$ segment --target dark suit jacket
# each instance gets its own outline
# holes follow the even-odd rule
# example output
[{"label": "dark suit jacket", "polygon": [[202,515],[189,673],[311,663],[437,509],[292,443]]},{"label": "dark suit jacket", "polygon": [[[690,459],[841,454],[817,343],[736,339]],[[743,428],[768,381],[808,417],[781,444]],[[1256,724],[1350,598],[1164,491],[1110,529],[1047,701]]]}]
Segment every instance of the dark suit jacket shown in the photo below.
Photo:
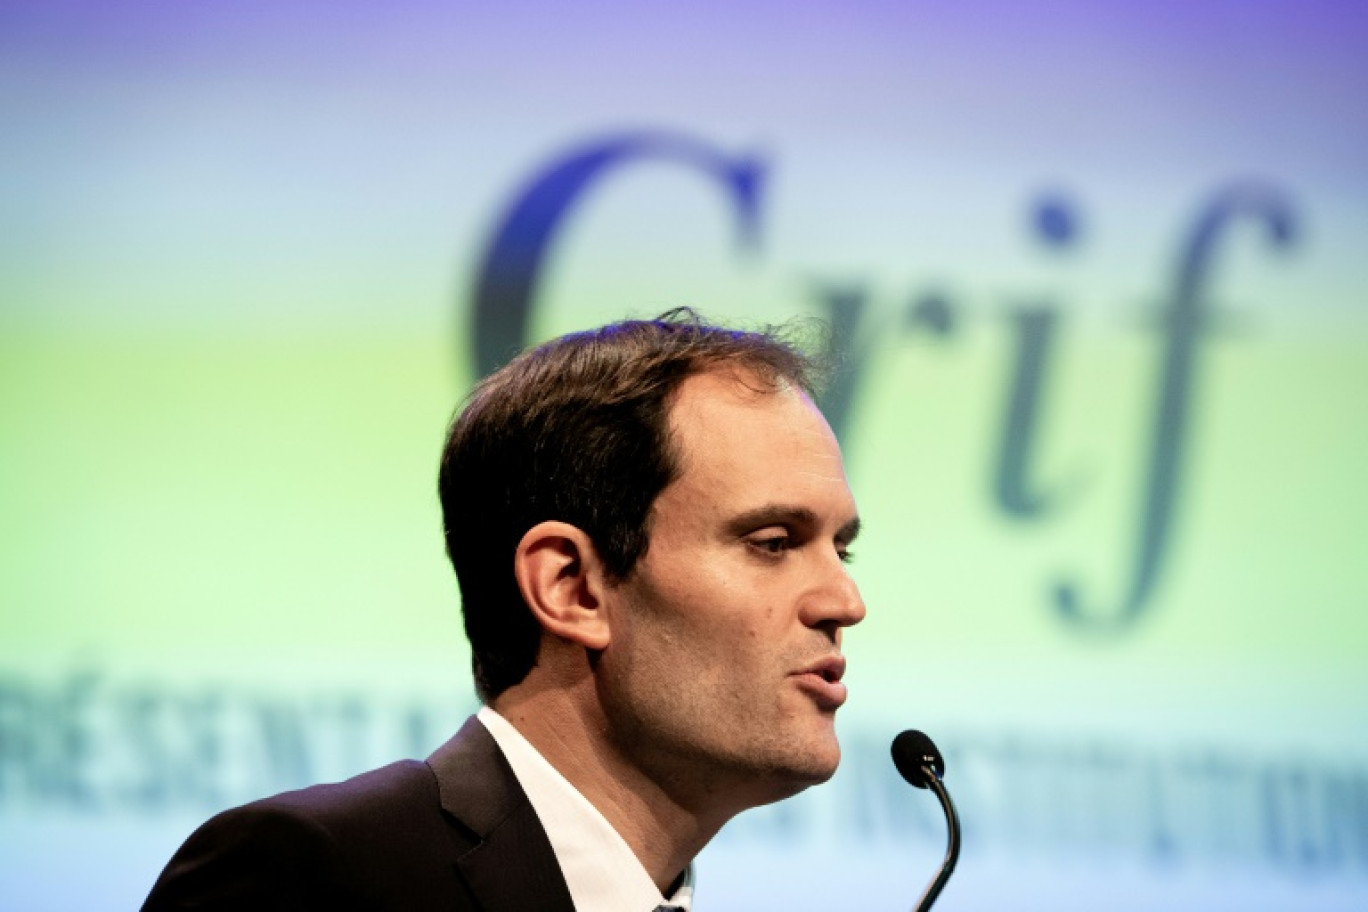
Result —
[{"label": "dark suit jacket", "polygon": [[573,911],[573,902],[543,827],[491,734],[473,717],[425,762],[401,761],[343,782],[289,792],[224,812],[200,827],[172,857],[142,908],[146,912],[169,910],[426,910],[498,912]]}]

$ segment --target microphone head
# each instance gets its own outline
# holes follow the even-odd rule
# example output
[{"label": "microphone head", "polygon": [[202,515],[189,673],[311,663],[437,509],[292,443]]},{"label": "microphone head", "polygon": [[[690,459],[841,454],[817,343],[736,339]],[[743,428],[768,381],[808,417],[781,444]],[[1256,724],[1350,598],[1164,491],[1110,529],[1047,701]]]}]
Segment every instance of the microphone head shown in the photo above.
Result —
[{"label": "microphone head", "polygon": [[940,753],[928,736],[918,730],[907,730],[898,735],[892,742],[891,751],[893,762],[899,772],[908,783],[919,788],[929,787],[928,770],[939,780],[944,774],[944,762]]}]

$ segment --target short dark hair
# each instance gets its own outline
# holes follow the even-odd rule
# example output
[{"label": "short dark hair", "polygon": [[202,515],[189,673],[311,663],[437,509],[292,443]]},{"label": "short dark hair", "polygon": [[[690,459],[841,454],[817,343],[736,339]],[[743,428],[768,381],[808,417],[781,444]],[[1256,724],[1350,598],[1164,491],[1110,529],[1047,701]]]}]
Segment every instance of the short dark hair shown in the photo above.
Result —
[{"label": "short dark hair", "polygon": [[648,321],[625,321],[561,337],[526,351],[476,385],[449,429],[438,481],[447,551],[458,577],[477,691],[486,702],[523,680],[536,663],[541,629],[522,598],[512,568],[516,549],[526,531],[542,521],[559,520],[575,526],[590,536],[612,581],[625,580],[648,547],[650,510],[658,494],[678,475],[678,458],[668,433],[668,413],[674,394],[686,377],[718,369],[738,369],[746,380],[776,390],[789,383],[813,395],[819,367],[793,340],[794,327],[739,331],[706,324],[696,312],[682,307]]}]

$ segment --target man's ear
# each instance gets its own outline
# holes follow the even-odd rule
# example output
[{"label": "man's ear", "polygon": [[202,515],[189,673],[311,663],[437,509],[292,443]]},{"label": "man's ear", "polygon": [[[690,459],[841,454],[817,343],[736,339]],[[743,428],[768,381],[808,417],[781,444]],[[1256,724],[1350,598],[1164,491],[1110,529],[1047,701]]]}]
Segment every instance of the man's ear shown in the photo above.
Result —
[{"label": "man's ear", "polygon": [[603,604],[604,573],[597,552],[587,534],[574,525],[557,521],[545,521],[529,529],[521,539],[515,554],[514,573],[523,598],[542,627],[554,635],[597,651],[607,647],[610,637],[608,621]]}]

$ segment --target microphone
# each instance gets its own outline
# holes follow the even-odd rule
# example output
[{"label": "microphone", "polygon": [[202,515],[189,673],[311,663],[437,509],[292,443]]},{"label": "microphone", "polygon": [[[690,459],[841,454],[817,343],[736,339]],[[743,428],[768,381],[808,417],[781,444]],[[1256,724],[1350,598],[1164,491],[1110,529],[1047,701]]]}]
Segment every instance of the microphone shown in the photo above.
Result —
[{"label": "microphone", "polygon": [[960,827],[956,809],[942,782],[945,767],[943,758],[929,737],[918,730],[907,730],[896,736],[891,745],[892,759],[897,770],[908,783],[919,788],[930,788],[936,795],[941,805],[947,822],[948,832],[947,852],[939,870],[916,905],[913,912],[927,912],[940,894],[956,865],[960,848]]}]

